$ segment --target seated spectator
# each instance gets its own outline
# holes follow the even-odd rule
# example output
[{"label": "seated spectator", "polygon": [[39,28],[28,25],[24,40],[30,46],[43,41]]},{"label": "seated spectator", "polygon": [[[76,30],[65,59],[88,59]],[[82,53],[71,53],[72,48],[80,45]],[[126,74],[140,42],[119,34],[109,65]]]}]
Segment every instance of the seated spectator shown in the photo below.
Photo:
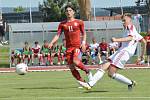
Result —
[{"label": "seated spectator", "polygon": [[150,64],[150,30],[149,28],[147,35],[146,37],[145,35],[145,39],[147,43],[146,48],[147,61],[148,67]]},{"label": "seated spectator", "polygon": [[[60,45],[60,55],[63,66],[65,63],[65,58],[66,52],[66,48],[64,44]],[[64,39],[63,41],[65,41]]]},{"label": "seated spectator", "polygon": [[[14,65],[21,63],[21,59],[22,55],[21,57],[22,54],[20,50],[18,49],[14,49],[16,50],[12,50],[11,55],[11,62],[12,66],[16,66]],[[15,63],[15,58],[17,61],[17,63]]]},{"label": "seated spectator", "polygon": [[48,46],[48,41],[46,40],[44,40],[44,43],[42,47],[41,48],[40,54],[42,55],[40,55],[41,63],[40,65],[48,65],[49,62],[51,65],[51,61],[50,50]]},{"label": "seated spectator", "polygon": [[32,48],[32,66],[34,63],[35,58],[38,58],[39,62],[38,62],[40,66],[40,50],[41,48],[39,44],[38,45],[38,41],[35,41],[34,46]]},{"label": "seated spectator", "polygon": [[106,56],[107,59],[108,57],[108,45],[105,40],[106,39],[102,38],[102,42],[99,44],[100,52],[100,63],[99,64],[103,63],[102,58],[102,56]]},{"label": "seated spectator", "polygon": [[110,55],[114,54],[119,47],[119,46],[118,42],[110,42],[109,45],[109,51]]},{"label": "seated spectator", "polygon": [[99,45],[100,44],[96,43],[96,39],[94,38],[92,38],[92,42],[89,47],[90,51],[90,54],[92,58],[92,64],[95,64],[96,60],[96,56],[100,57],[97,55],[99,55],[98,50]]},{"label": "seated spectator", "polygon": [[32,52],[32,51],[27,41],[24,43],[23,51],[23,55],[22,60],[23,58],[23,63],[27,63],[25,61],[26,57],[28,61],[27,64],[28,66],[30,63]]},{"label": "seated spectator", "polygon": [[58,61],[57,59],[57,65],[58,65],[62,64],[60,62],[60,57],[61,59],[60,54],[60,48],[58,44],[57,46],[57,42],[52,48],[51,54],[52,64],[53,64],[54,57],[57,57]]},{"label": "seated spectator", "polygon": [[90,53],[89,44],[86,44],[86,48],[85,52],[82,52],[82,61],[84,64],[88,64],[90,57]]}]

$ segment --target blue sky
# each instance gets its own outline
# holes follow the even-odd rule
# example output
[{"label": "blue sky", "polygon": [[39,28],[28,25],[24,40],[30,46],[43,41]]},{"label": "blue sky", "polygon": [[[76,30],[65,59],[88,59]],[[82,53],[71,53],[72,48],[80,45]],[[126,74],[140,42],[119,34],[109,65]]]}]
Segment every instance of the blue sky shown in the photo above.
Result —
[{"label": "blue sky", "polygon": [[[33,7],[38,7],[39,2],[41,2],[44,0],[0,0],[0,6],[5,7],[15,7],[19,6],[28,7],[30,6],[30,1],[32,6]],[[92,4],[93,7],[94,3],[96,7],[102,7],[100,8],[111,7],[120,6],[120,0],[91,0]],[[125,6],[131,6],[135,5],[135,1],[138,1],[136,0],[122,0],[122,5]]]}]

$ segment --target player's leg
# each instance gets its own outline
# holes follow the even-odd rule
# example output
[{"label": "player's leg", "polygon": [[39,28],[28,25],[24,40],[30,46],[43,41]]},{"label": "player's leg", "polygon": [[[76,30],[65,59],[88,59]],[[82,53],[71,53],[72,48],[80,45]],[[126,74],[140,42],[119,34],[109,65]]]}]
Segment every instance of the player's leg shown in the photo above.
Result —
[{"label": "player's leg", "polygon": [[64,53],[62,51],[61,56],[62,64],[64,65],[65,64]]},{"label": "player's leg", "polygon": [[27,56],[28,61],[27,63],[29,66],[30,62],[31,56],[29,53]]},{"label": "player's leg", "polygon": [[12,66],[15,66],[15,62],[14,64],[15,59],[15,55],[11,55],[11,62]]},{"label": "player's leg", "polygon": [[44,59],[45,55],[42,53],[40,56],[40,60],[41,64],[39,65],[43,65],[44,63]]},{"label": "player's leg", "polygon": [[100,64],[104,63],[102,62],[101,53],[99,51],[98,54],[99,64]]},{"label": "player's leg", "polygon": [[95,74],[93,75],[92,80],[87,83],[92,87],[101,79],[102,79],[103,75],[104,75],[106,70],[109,68],[110,64],[110,62],[105,62],[107,63],[102,64]]},{"label": "player's leg", "polygon": [[83,82],[84,82],[84,78],[83,80],[81,76],[80,75],[80,74],[73,64],[71,65],[69,65],[70,70],[72,74],[74,77],[75,79],[76,77],[76,80]]},{"label": "player's leg", "polygon": [[38,56],[38,62],[39,60],[38,64],[40,65],[41,59],[41,54],[36,55]]},{"label": "player's leg", "polygon": [[84,71],[87,75],[89,80],[92,80],[92,74],[88,68],[81,62],[81,59],[79,59],[80,51],[80,49],[74,49],[73,52],[73,56],[72,54],[73,58],[73,62],[75,65],[75,66]]},{"label": "player's leg", "polygon": [[115,56],[111,56],[111,59],[112,61],[108,71],[108,75],[112,78],[118,81],[127,85],[128,85],[128,88],[131,89],[135,84],[135,82],[122,75],[118,73],[117,72],[118,69],[123,69],[126,62],[129,60],[130,56],[128,53],[129,52],[123,51],[119,51],[121,52],[115,52],[117,53],[113,54]]},{"label": "player's leg", "polygon": [[60,53],[59,52],[56,54],[58,62],[57,64],[60,65],[60,61],[61,57],[60,58]]},{"label": "player's leg", "polygon": [[31,56],[31,60],[33,62],[31,62],[33,66],[34,62],[34,58],[36,58],[36,54],[33,53]]},{"label": "player's leg", "polygon": [[117,72],[118,68],[115,66],[114,65],[110,65],[108,72],[108,74],[111,78],[116,80],[117,81],[122,83],[128,85],[128,89],[131,89],[133,86],[134,84],[135,86],[135,82],[124,76],[118,73]]},{"label": "player's leg", "polygon": [[80,53],[80,49],[74,49],[73,53],[72,57],[73,55],[73,63],[79,68],[87,73],[89,73],[89,69],[84,66],[84,65],[78,57]]},{"label": "player's leg", "polygon": [[150,65],[150,55],[147,55],[147,63],[149,67]]},{"label": "player's leg", "polygon": [[80,81],[84,82],[84,81],[80,75],[80,73],[75,69],[75,65],[73,63],[73,57],[71,51],[69,52],[67,52],[66,55],[68,66],[69,67],[72,74],[78,81]]}]

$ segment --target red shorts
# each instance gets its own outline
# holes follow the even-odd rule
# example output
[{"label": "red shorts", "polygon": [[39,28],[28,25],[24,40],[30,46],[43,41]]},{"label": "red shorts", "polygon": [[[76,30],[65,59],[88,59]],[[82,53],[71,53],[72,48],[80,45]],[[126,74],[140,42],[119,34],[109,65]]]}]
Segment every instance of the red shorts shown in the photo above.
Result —
[{"label": "red shorts", "polygon": [[66,51],[66,53],[67,63],[70,64],[68,65],[73,64],[73,58],[77,57],[77,59],[80,53],[80,49],[75,47],[71,47],[73,48],[68,48]]}]

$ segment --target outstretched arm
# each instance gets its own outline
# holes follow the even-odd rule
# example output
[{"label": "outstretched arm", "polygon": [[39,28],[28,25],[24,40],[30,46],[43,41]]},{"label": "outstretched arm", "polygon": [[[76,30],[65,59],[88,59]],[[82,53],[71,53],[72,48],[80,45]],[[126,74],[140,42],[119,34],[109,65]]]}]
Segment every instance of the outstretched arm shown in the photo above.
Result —
[{"label": "outstretched arm", "polygon": [[127,36],[129,37],[120,38],[116,38],[112,37],[112,42],[127,42],[132,40],[134,38],[131,36]]},{"label": "outstretched arm", "polygon": [[55,35],[51,42],[50,41],[49,48],[51,48],[55,42],[59,39],[59,35],[57,35],[59,34]]}]

